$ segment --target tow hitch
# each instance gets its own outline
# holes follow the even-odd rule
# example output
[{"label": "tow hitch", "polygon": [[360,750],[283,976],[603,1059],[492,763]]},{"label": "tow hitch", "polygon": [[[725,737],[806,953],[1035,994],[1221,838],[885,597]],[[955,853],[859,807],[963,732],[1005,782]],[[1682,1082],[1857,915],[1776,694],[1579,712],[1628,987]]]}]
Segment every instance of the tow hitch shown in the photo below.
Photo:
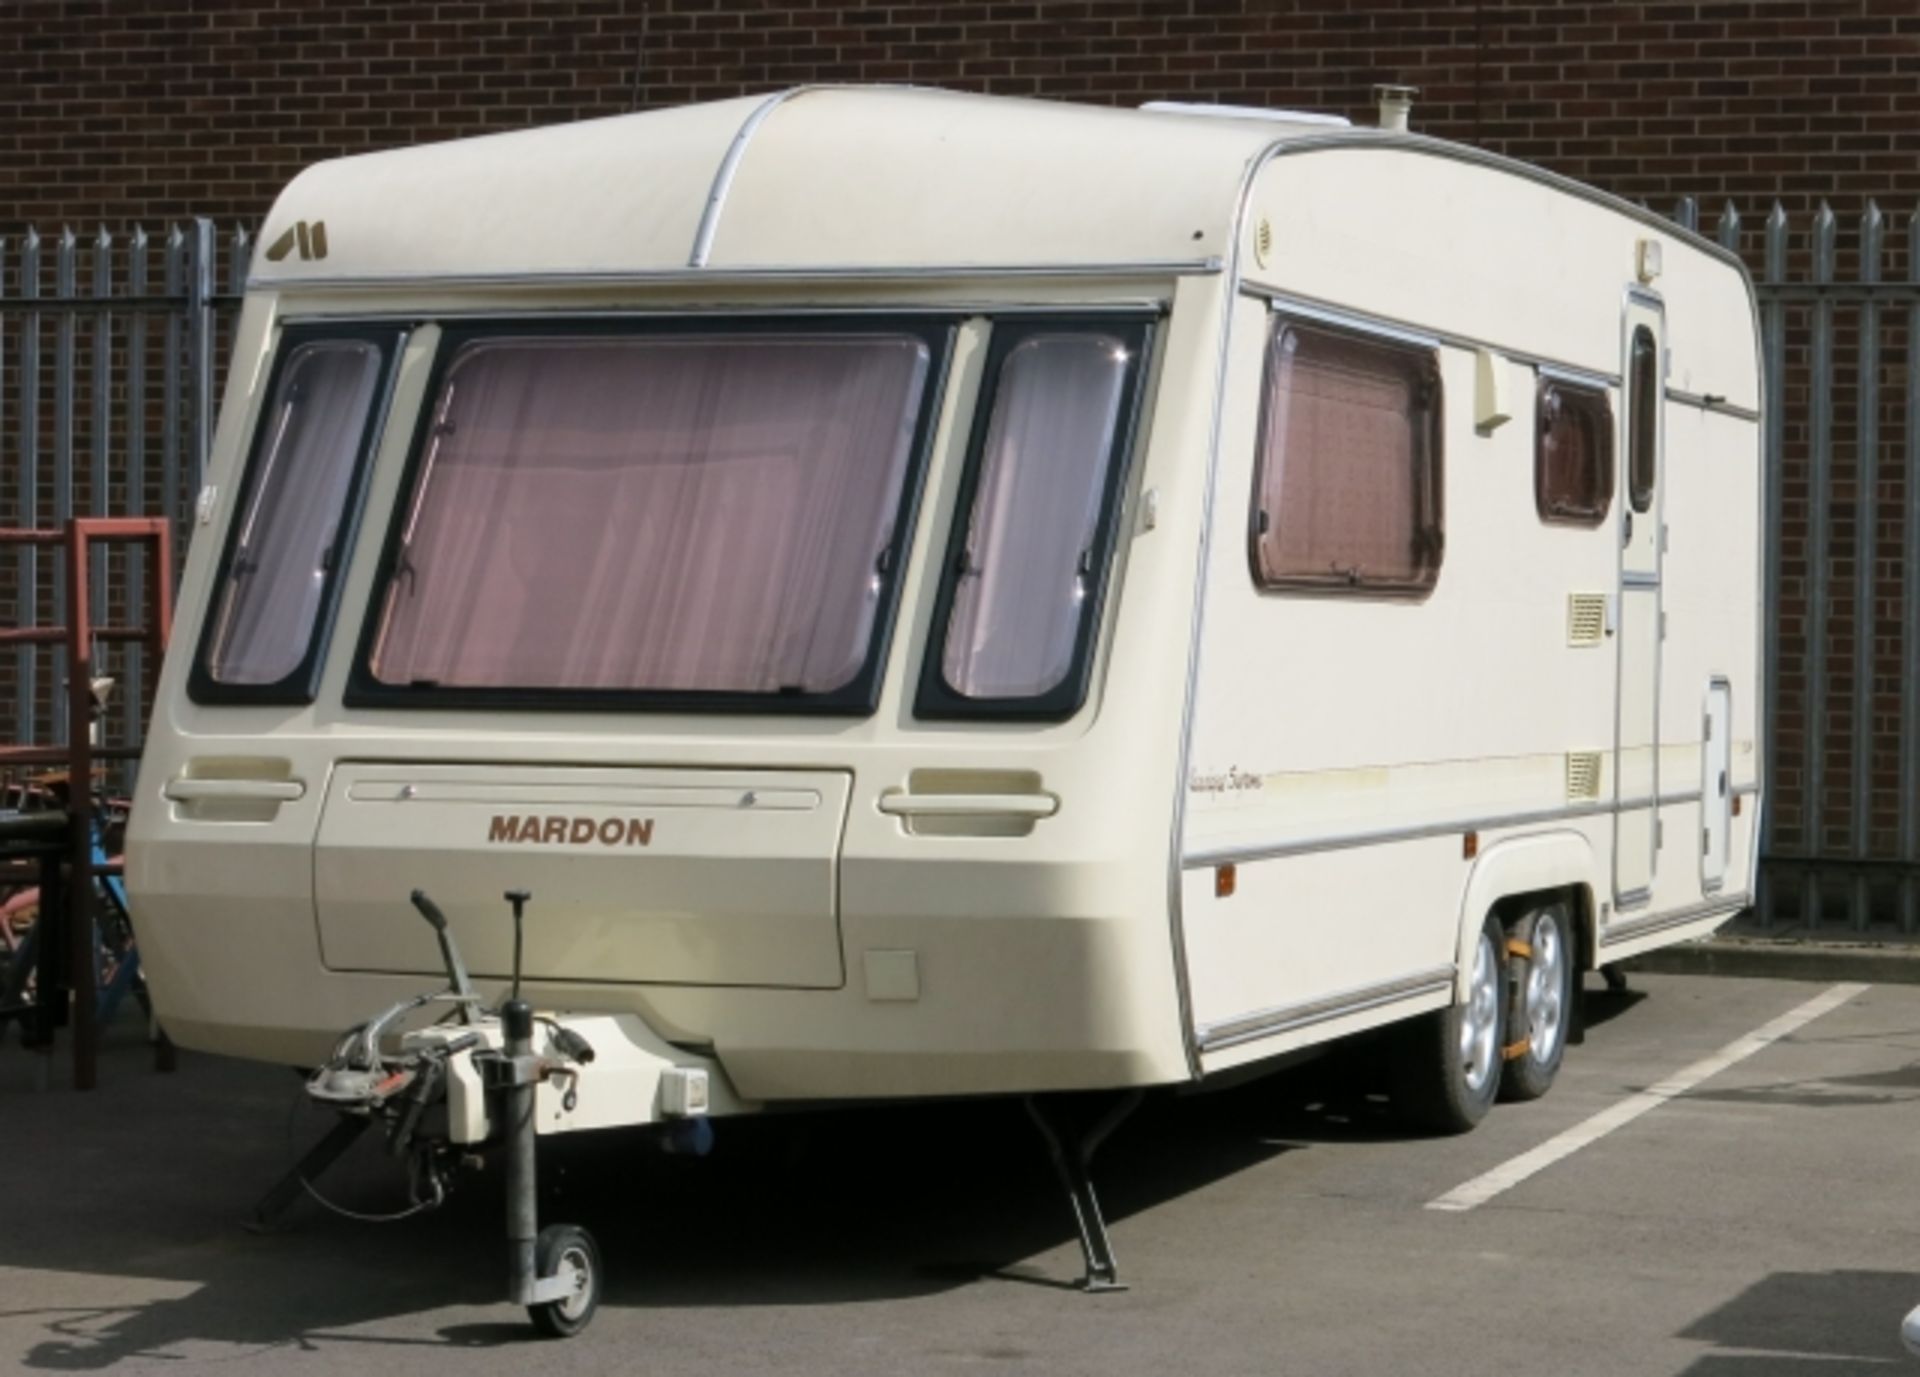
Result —
[{"label": "tow hitch", "polygon": [[[489,1010],[475,993],[444,915],[424,891],[414,890],[410,902],[436,932],[448,986],[400,1002],[343,1035],[329,1060],[309,1076],[306,1094],[341,1115],[338,1123],[257,1206],[253,1225],[265,1229],[303,1192],[334,1209],[312,1182],[371,1126],[382,1127],[391,1154],[406,1163],[411,1205],[402,1215],[435,1208],[446,1199],[455,1168],[489,1146],[505,1147],[509,1301],[524,1306],[541,1334],[569,1338],[589,1325],[602,1294],[603,1270],[597,1245],[586,1229],[566,1223],[538,1227],[536,1140],[539,1133],[706,1116],[718,1071],[663,1042],[631,1015],[557,1016],[537,1014],[520,992],[526,891],[508,891],[515,931],[511,991],[497,1010]],[[392,1030],[409,1014],[436,1003],[449,1006],[447,1018],[389,1043]],[[599,1060],[596,1042],[609,1054],[586,1095],[588,1069]],[[719,1092],[731,1108],[741,1108],[720,1081]]]}]

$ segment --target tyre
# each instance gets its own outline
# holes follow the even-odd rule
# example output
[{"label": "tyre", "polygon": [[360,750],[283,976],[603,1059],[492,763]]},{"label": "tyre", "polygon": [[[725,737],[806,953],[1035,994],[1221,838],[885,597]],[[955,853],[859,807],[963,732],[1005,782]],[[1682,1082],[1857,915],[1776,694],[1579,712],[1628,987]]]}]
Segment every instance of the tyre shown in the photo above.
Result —
[{"label": "tyre", "polygon": [[1469,989],[1466,1001],[1409,1023],[1394,1057],[1392,1096],[1397,1111],[1411,1124],[1434,1132],[1452,1134],[1466,1132],[1477,1125],[1494,1103],[1501,1081],[1500,1057],[1504,1034],[1506,999],[1504,958],[1506,935],[1496,919],[1489,916],[1468,956]]},{"label": "tyre", "polygon": [[1566,1050],[1575,993],[1575,954],[1570,913],[1564,901],[1530,909],[1515,926],[1510,936],[1523,950],[1513,952],[1514,995],[1511,1013],[1511,1040],[1525,1048],[1505,1063],[1500,1090],[1502,1100],[1525,1101],[1540,1098],[1552,1087]]},{"label": "tyre", "polygon": [[582,1332],[593,1319],[601,1295],[603,1272],[597,1248],[588,1231],[573,1225],[550,1225],[538,1234],[535,1249],[536,1270],[539,1277],[566,1276],[572,1283],[571,1293],[557,1300],[528,1306],[528,1313],[536,1329],[545,1337],[566,1338]]}]

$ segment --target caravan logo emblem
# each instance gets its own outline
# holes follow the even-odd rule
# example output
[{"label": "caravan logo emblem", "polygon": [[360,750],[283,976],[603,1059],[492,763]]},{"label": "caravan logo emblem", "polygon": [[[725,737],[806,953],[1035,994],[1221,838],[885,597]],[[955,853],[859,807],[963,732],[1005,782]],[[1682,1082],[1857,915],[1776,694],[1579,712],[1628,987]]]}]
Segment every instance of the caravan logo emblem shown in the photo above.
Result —
[{"label": "caravan logo emblem", "polygon": [[511,843],[584,846],[597,844],[609,848],[650,846],[654,819],[577,817],[529,814],[522,816],[494,815],[490,820],[486,841],[491,844]]},{"label": "caravan logo emblem", "polygon": [[284,259],[297,248],[301,261],[324,259],[327,255],[328,245],[325,222],[301,220],[280,235],[264,252],[269,261],[277,262]]}]

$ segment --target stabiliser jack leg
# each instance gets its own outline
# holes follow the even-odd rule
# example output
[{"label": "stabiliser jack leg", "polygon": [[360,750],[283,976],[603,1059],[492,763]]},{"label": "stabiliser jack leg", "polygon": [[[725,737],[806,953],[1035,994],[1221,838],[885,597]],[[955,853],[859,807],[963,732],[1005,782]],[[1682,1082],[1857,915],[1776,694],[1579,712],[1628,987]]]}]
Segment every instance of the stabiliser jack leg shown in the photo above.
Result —
[{"label": "stabiliser jack leg", "polygon": [[587,1230],[571,1225],[538,1226],[536,1093],[550,1066],[534,1051],[534,1015],[530,1004],[520,996],[524,908],[530,894],[517,889],[504,895],[513,910],[515,933],[511,996],[500,1010],[505,1055],[483,1064],[505,1128],[509,1300],[526,1308],[537,1330],[548,1337],[570,1337],[585,1329],[596,1311],[604,1275],[596,1244]]},{"label": "stabiliser jack leg", "polygon": [[1078,1285],[1087,1294],[1127,1290],[1117,1275],[1117,1266],[1108,1231],[1092,1185],[1090,1167],[1092,1157],[1104,1141],[1141,1103],[1143,1091],[1126,1091],[1090,1128],[1077,1133],[1061,1097],[1029,1096],[1025,1101],[1027,1112],[1044,1139],[1058,1178],[1066,1190],[1075,1220],[1087,1270]]}]

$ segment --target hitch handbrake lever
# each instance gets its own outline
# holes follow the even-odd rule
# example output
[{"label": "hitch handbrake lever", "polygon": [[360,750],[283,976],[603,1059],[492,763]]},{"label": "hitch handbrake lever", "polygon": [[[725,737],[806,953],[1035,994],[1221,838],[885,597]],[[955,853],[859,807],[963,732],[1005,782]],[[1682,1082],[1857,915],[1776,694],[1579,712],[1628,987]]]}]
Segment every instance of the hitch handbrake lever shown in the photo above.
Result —
[{"label": "hitch handbrake lever", "polygon": [[477,1020],[477,1006],[469,978],[444,914],[424,890],[414,889],[409,897],[413,906],[434,929],[452,992],[458,997],[460,1016],[464,1023],[470,1026]]}]

